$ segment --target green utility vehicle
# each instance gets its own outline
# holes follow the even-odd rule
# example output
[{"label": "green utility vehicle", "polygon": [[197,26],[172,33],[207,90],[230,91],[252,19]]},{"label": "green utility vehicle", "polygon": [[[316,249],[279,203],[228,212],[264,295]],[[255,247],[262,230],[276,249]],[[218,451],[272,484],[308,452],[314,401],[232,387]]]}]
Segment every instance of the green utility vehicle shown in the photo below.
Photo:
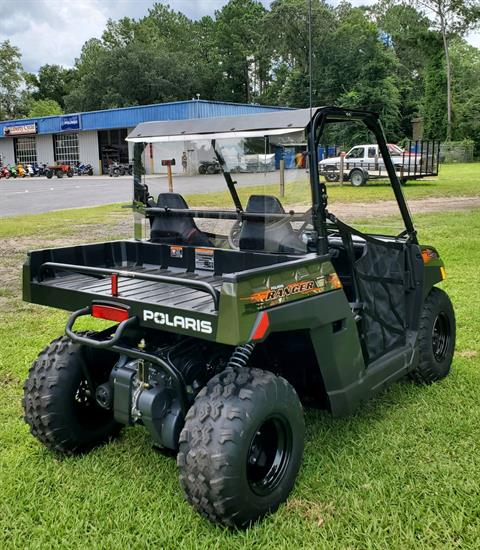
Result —
[{"label": "green utility vehicle", "polygon": [[[376,113],[328,107],[223,118],[141,123],[126,138],[134,144],[134,239],[30,252],[23,270],[23,294],[26,301],[72,311],[65,333],[42,350],[25,381],[24,411],[32,433],[50,450],[65,454],[82,453],[117,436],[124,425],[144,425],[156,447],[176,451],[181,485],[188,501],[209,520],[241,528],[275,510],[289,496],[300,468],[304,446],[303,406],[326,408],[335,416],[346,415],[389,384],[406,376],[426,385],[448,375],[455,347],[455,317],[448,295],[434,285],[445,279],[444,265],[434,247],[420,244]],[[365,232],[340,220],[328,206],[326,185],[319,179],[317,150],[322,135],[331,131],[345,132],[353,125],[363,140],[377,140],[399,210],[402,227],[392,234]],[[181,194],[165,191],[166,179],[144,181],[142,155],[147,143],[159,147],[177,147],[202,161],[216,156],[224,173],[200,176],[206,192],[209,182],[217,193],[193,196],[195,204],[205,198],[205,208],[190,208]],[[285,154],[290,144],[307,143],[306,164],[286,166]],[[113,321],[106,330],[77,332],[74,325],[81,316]],[[189,191],[185,176],[173,184]],[[217,194],[224,178],[227,191]]]}]

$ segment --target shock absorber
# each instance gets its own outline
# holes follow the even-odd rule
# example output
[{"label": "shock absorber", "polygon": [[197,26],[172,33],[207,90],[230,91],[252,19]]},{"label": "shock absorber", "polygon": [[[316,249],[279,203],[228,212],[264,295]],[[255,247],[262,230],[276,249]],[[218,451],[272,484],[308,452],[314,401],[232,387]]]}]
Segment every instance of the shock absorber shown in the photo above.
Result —
[{"label": "shock absorber", "polygon": [[252,354],[255,347],[255,343],[248,343],[236,347],[230,358],[227,367],[238,367],[242,368],[246,367]]}]

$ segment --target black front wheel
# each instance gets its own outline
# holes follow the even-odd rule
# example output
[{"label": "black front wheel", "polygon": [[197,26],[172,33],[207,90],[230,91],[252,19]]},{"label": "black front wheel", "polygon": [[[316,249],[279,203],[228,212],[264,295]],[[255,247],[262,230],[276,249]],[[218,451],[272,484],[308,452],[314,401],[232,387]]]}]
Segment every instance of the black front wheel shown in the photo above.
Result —
[{"label": "black front wheel", "polygon": [[228,368],[208,382],[206,387],[199,393],[186,418],[185,426],[181,434],[177,460],[180,474],[180,481],[188,501],[203,515],[212,521],[234,527],[244,528],[276,509],[287,498],[293,487],[301,464],[304,445],[304,427],[303,410],[298,397],[291,385],[284,379],[266,371],[246,368]]},{"label": "black front wheel", "polygon": [[112,410],[101,407],[95,399],[95,389],[109,380],[110,373],[118,357],[110,352],[83,347],[73,342],[68,337],[64,336],[56,339],[40,353],[30,370],[24,385],[24,394],[23,403],[25,418],[32,434],[50,450],[66,454],[72,454],[85,452],[109,440],[119,433],[121,426],[114,420]]},{"label": "black front wheel", "polygon": [[456,331],[455,315],[452,304],[447,294],[441,289],[434,287],[427,297],[424,304],[420,322],[418,343],[419,349],[419,364],[410,375],[417,383],[429,384],[447,376],[450,370],[455,347]]}]

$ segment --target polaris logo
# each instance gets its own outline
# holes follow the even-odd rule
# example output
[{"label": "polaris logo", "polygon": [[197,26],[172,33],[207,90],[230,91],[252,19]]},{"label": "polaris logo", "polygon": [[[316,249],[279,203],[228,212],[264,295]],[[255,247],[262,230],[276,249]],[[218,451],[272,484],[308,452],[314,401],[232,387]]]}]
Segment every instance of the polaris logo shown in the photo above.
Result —
[{"label": "polaris logo", "polygon": [[143,321],[152,321],[159,325],[163,325],[175,328],[180,328],[186,330],[190,330],[206,334],[212,334],[213,330],[211,322],[206,320],[201,320],[188,317],[185,317],[178,315],[171,316],[168,314],[160,312],[154,312],[150,310],[143,310]]}]

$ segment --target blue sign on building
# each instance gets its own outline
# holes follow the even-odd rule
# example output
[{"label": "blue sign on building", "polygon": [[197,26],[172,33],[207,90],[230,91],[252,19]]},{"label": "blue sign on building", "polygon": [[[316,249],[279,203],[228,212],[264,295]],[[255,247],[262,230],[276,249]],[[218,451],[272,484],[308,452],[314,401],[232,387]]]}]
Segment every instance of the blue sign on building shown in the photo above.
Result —
[{"label": "blue sign on building", "polygon": [[76,130],[80,129],[80,116],[78,115],[69,115],[67,116],[62,116],[61,119],[61,129],[64,130]]}]

